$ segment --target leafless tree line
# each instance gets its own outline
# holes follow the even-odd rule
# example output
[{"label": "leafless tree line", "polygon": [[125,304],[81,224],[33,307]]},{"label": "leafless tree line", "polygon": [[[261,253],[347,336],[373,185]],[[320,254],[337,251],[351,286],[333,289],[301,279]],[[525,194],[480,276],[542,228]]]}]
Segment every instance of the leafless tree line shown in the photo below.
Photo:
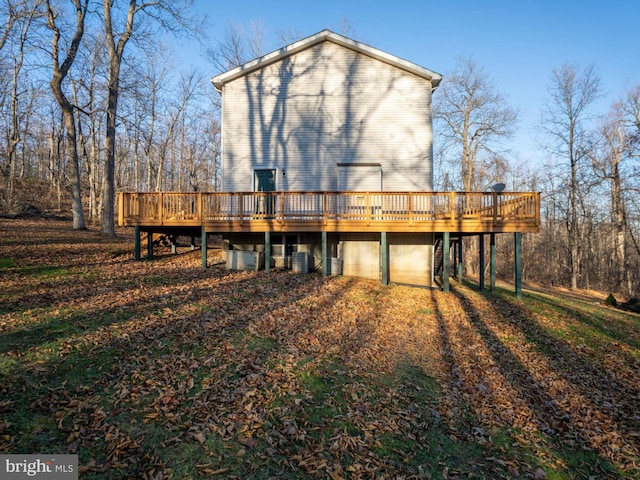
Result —
[{"label": "leafless tree line", "polygon": [[117,190],[212,190],[217,186],[220,130],[209,81],[202,73],[173,66],[167,39],[180,35],[196,37],[201,35],[201,22],[195,20],[191,0],[170,1],[52,0],[3,0],[0,9],[3,27],[0,36],[0,177],[2,184],[1,209],[7,211],[18,209],[15,182],[39,182],[43,197],[57,197],[60,208],[71,206],[74,229],[85,229],[85,214],[93,222],[101,222],[103,233],[114,235],[114,205]]},{"label": "leafless tree line", "polygon": [[[513,154],[504,148],[504,141],[516,128],[517,114],[509,105],[505,97],[497,92],[484,70],[468,57],[459,60],[457,70],[446,76],[434,100],[435,136],[443,140],[437,158],[438,183],[441,189],[484,190],[497,181],[506,183],[510,190],[541,191],[543,200],[541,233],[525,237],[525,276],[528,280],[577,288],[598,289],[636,297],[640,292],[640,196],[640,171],[638,159],[640,152],[640,84],[625,92],[604,113],[596,110],[602,95],[601,80],[594,66],[581,69],[577,65],[566,64],[552,70],[547,88],[547,101],[539,130],[535,135],[548,159],[542,167],[510,160]],[[477,246],[469,239],[464,269],[473,274],[477,268]],[[503,247],[506,257],[510,256],[512,246],[507,239]],[[508,262],[503,262],[501,274],[508,276]]]}]

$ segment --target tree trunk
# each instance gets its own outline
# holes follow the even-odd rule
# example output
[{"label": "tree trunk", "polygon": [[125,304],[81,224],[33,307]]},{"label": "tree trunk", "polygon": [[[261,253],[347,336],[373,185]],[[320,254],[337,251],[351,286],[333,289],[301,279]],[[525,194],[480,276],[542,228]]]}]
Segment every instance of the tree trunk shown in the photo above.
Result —
[{"label": "tree trunk", "polygon": [[137,10],[136,0],[130,0],[124,30],[116,44],[112,20],[113,1],[109,0],[103,0],[104,25],[109,57],[109,72],[106,127],[105,140],[105,165],[103,181],[102,210],[102,233],[111,236],[115,236],[115,225],[114,221],[115,205],[115,164],[116,130],[117,110],[119,94],[119,87],[120,69],[125,47],[133,32],[134,17]]},{"label": "tree trunk", "polygon": [[578,289],[579,264],[578,218],[577,211],[577,196],[578,192],[577,179],[577,166],[572,157],[571,162],[570,207],[569,228],[570,265],[571,281],[571,289]]},{"label": "tree trunk", "polygon": [[114,220],[115,206],[115,183],[114,179],[115,163],[116,118],[118,98],[119,68],[119,62],[114,66],[115,61],[111,58],[110,65],[110,75],[108,91],[107,111],[105,145],[105,161],[104,178],[102,200],[102,232],[107,235],[115,236],[115,224]]},{"label": "tree trunk", "polygon": [[80,175],[75,122],[74,115],[74,108],[68,100],[63,91],[62,84],[67,75],[70,68],[75,60],[84,31],[84,23],[88,5],[88,0],[81,4],[80,0],[75,0],[74,4],[76,8],[76,29],[70,43],[67,55],[63,62],[59,64],[59,42],[61,35],[56,23],[57,13],[47,0],[48,27],[53,31],[52,45],[53,73],[50,84],[53,94],[61,109],[63,116],[63,121],[67,135],[67,151],[69,163],[69,172],[73,222],[73,228],[77,230],[86,228],[82,205]]},{"label": "tree trunk", "polygon": [[66,147],[68,158],[68,166],[69,186],[71,197],[71,203],[73,222],[73,229],[78,230],[86,229],[81,197],[81,186],[76,128],[74,114],[74,109],[62,91],[61,84],[63,79],[58,71],[54,76],[51,82],[51,87],[54,95],[61,109],[63,117],[63,123],[65,128],[67,141]]}]

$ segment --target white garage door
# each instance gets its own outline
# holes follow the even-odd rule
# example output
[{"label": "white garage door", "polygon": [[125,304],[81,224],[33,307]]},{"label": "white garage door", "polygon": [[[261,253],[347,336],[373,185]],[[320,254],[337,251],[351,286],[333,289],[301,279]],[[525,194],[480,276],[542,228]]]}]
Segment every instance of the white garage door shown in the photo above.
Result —
[{"label": "white garage door", "polygon": [[433,244],[433,235],[421,233],[388,233],[390,280],[392,282],[428,286],[432,286]]}]

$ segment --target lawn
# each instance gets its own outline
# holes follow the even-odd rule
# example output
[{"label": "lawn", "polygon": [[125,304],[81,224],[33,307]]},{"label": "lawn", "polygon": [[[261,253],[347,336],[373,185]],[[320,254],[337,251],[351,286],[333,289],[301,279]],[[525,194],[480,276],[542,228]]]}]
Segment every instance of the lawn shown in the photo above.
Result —
[{"label": "lawn", "polygon": [[218,265],[202,270],[200,253],[182,249],[178,255],[158,252],[155,261],[133,262],[133,243],[127,231],[115,240],[93,231],[72,232],[70,223],[47,220],[0,220],[0,453],[78,453],[82,479],[306,478],[331,479],[530,478],[539,479],[640,478],[640,316],[610,307],[597,300],[530,290],[518,301],[508,289],[485,295],[454,282],[450,293],[350,278],[323,278],[316,274],[229,272]]}]

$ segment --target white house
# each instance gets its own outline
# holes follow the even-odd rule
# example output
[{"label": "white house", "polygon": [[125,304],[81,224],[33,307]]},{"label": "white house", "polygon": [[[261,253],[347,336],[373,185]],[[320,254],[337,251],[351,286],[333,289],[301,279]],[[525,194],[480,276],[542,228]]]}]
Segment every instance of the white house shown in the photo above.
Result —
[{"label": "white house", "polygon": [[[222,96],[222,191],[229,192],[281,191],[288,192],[316,191],[399,192],[432,191],[433,185],[432,94],[443,78],[439,74],[395,56],[330,31],[325,30],[212,78],[213,84]],[[434,233],[393,232],[388,237],[391,281],[430,285],[432,279]],[[345,275],[380,278],[380,234],[350,231],[331,235],[329,241],[332,254],[343,259]],[[295,248],[304,249],[314,256],[317,264],[321,260],[318,234],[287,232],[273,242],[283,244],[283,255]],[[264,235],[226,234],[231,249],[262,249]]]},{"label": "white house", "polygon": [[431,97],[442,77],[437,73],[330,31],[325,30],[213,78],[214,87],[222,94],[222,191],[254,191],[263,188],[282,191],[329,191],[342,190],[423,191],[432,189],[432,130]]},{"label": "white house", "polygon": [[[329,275],[342,263],[342,274],[379,279],[385,284],[392,282],[428,285],[433,283],[435,256],[442,271],[442,289],[448,291],[451,266],[461,262],[463,236],[477,235],[481,246],[489,233],[491,288],[495,286],[495,234],[514,233],[514,275],[517,295],[521,295],[521,234],[540,230],[540,192],[433,192],[432,94],[442,80],[439,74],[364,44],[325,30],[213,78],[213,83],[222,96],[222,192],[119,192],[118,223],[136,228],[134,258],[140,259],[141,233],[200,236],[205,247],[209,233],[222,235],[229,249],[230,269],[241,265],[235,260],[251,258],[257,268],[263,256],[265,268],[295,266],[302,259]],[[479,248],[480,289],[484,286],[484,248]],[[202,249],[202,266],[207,267],[207,247]],[[147,258],[152,258],[152,243],[148,244]]]}]

